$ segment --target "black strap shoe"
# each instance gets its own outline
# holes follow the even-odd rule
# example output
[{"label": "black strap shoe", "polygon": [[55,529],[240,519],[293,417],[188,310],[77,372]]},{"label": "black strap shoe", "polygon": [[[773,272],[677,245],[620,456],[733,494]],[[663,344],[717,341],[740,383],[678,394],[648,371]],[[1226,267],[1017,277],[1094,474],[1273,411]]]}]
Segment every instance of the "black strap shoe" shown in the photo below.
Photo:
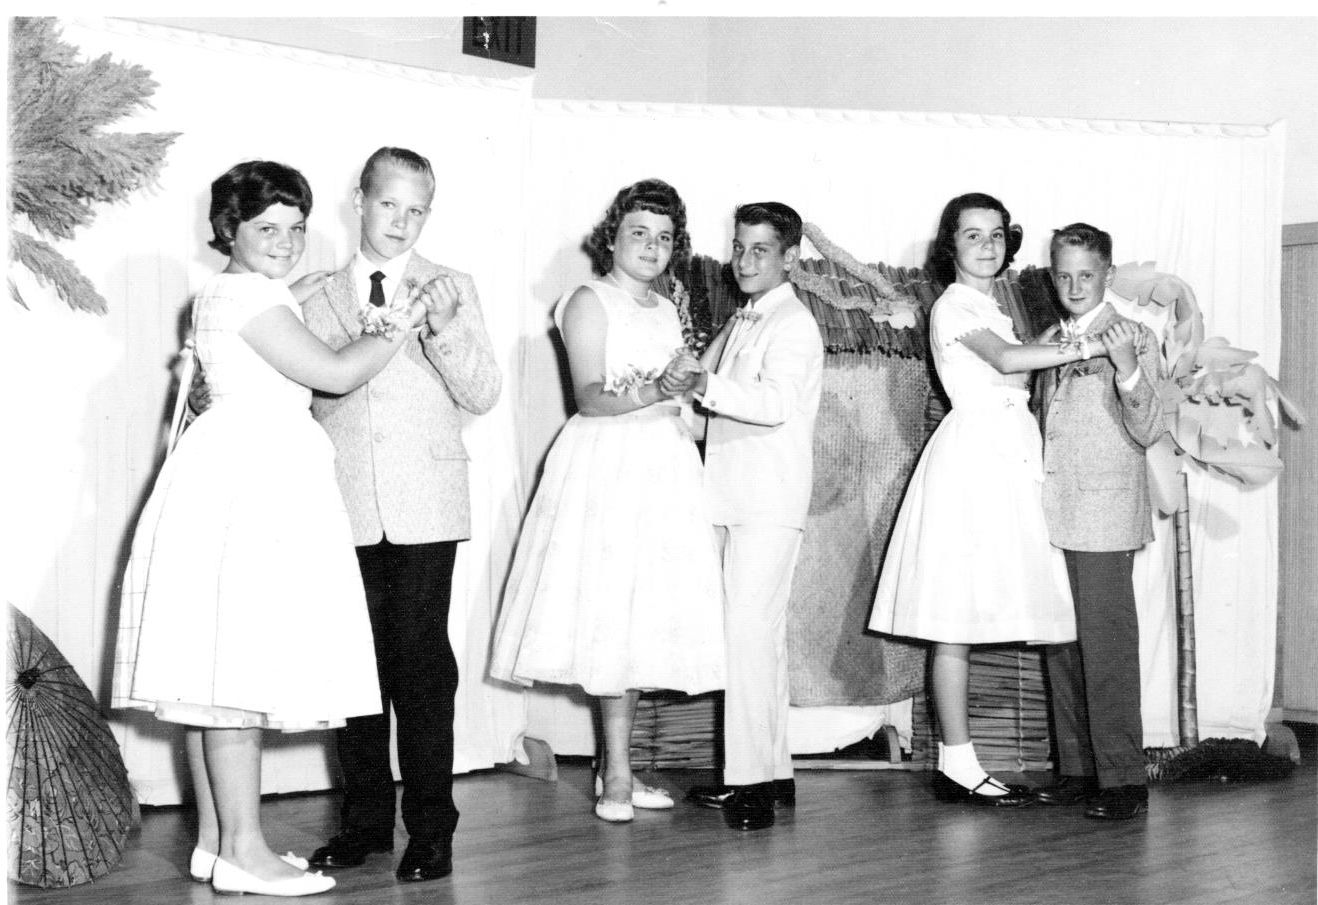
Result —
[{"label": "black strap shoe", "polygon": [[1037,801],[1041,804],[1055,806],[1070,806],[1087,803],[1092,798],[1097,795],[1099,790],[1096,777],[1092,776],[1062,776],[1055,784],[1036,790],[1035,795]]},{"label": "black strap shoe", "polygon": [[[938,770],[934,772],[932,785],[934,794],[938,801],[948,803],[960,803],[991,807],[1019,807],[1031,804],[1035,799],[1035,792],[1026,786],[1001,783],[989,776],[973,789],[967,789]],[[990,785],[1007,788],[1006,794],[987,794],[979,790]]]},{"label": "black strap shoe", "polygon": [[406,882],[421,882],[445,877],[452,873],[452,847],[451,836],[435,840],[423,840],[411,839],[395,872],[398,880]]},{"label": "black strap shoe", "polygon": [[753,785],[736,787],[732,794],[725,800],[722,807],[727,825],[733,829],[748,831],[771,827],[775,823],[774,798],[771,783],[762,783]]},{"label": "black strap shoe", "polygon": [[1111,820],[1129,820],[1146,811],[1148,804],[1148,791],[1145,785],[1124,785],[1100,789],[1084,813],[1085,818]]},{"label": "black strap shoe", "polygon": [[[696,786],[691,788],[686,795],[686,800],[699,806],[718,809],[724,808],[726,802],[740,786],[720,785],[718,786]],[[794,807],[796,800],[796,789],[794,779],[778,779],[771,782],[773,803],[780,807]]]},{"label": "black strap shoe", "polygon": [[314,852],[309,860],[310,866],[318,868],[345,868],[361,866],[369,854],[392,851],[394,846],[392,829],[371,831],[352,828],[343,830]]}]

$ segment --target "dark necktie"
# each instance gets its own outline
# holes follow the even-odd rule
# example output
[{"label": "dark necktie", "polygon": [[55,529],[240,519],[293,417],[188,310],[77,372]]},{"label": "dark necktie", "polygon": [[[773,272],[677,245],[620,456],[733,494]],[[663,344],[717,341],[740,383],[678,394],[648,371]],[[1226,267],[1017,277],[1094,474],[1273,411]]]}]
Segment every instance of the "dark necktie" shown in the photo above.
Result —
[{"label": "dark necktie", "polygon": [[385,303],[385,299],[382,286],[382,282],[385,276],[381,271],[375,271],[368,276],[371,283],[368,302],[375,307],[383,307]]}]

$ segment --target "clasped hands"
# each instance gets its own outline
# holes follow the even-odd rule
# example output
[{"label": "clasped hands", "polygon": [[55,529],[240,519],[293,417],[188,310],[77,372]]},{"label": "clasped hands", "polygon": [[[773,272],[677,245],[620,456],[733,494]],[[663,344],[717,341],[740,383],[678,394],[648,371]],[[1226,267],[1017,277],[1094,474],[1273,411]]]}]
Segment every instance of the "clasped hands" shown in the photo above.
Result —
[{"label": "clasped hands", "polygon": [[[419,327],[424,320],[433,333],[438,333],[453,319],[462,300],[455,281],[449,274],[439,274],[428,282],[415,284],[408,287],[408,298],[411,303],[409,311],[409,327]],[[305,303],[311,296],[323,289],[331,271],[312,271],[288,285],[299,305]]]},{"label": "clasped hands", "polygon": [[695,387],[705,370],[689,349],[681,348],[656,380],[656,385],[663,398],[672,398],[685,395]]},{"label": "clasped hands", "polygon": [[[1102,348],[1101,354],[1109,358],[1120,373],[1129,374],[1138,364],[1137,355],[1143,351],[1144,335],[1137,323],[1122,321],[1113,325],[1099,335],[1098,340]],[[1062,332],[1062,324],[1054,324],[1038,337],[1037,342],[1044,343],[1056,342]],[[1098,355],[1099,351],[1091,338],[1089,345],[1090,353]]]}]

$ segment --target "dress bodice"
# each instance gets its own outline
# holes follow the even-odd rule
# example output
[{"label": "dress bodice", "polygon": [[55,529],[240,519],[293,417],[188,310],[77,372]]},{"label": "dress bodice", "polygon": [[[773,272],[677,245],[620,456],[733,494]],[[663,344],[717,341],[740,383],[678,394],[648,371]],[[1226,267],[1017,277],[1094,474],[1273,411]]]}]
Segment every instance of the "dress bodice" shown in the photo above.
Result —
[{"label": "dress bodice", "polygon": [[1002,312],[993,298],[962,284],[953,283],[935,302],[930,319],[931,348],[937,373],[954,409],[967,410],[988,406],[999,408],[1004,400],[1022,400],[1027,394],[1028,372],[1003,375],[960,341],[963,336],[981,329],[988,329],[1008,343],[1020,344],[1013,331],[1011,318]]},{"label": "dress bodice", "polygon": [[[651,379],[659,374],[683,344],[680,323],[672,301],[652,291],[648,297],[657,304],[647,308],[637,303],[627,292],[608,282],[594,280],[584,284],[595,292],[606,314],[605,371],[602,377],[607,390],[626,383],[630,375],[639,374],[645,379]],[[573,292],[563,295],[555,311],[555,321],[561,332],[563,311]]]},{"label": "dress bodice", "polygon": [[309,409],[312,391],[285,376],[261,358],[239,334],[244,325],[255,316],[277,306],[288,307],[300,321],[303,314],[285,284],[255,273],[231,274],[220,273],[209,279],[195,300],[193,320],[197,357],[205,375],[213,406],[238,403],[265,408]]}]

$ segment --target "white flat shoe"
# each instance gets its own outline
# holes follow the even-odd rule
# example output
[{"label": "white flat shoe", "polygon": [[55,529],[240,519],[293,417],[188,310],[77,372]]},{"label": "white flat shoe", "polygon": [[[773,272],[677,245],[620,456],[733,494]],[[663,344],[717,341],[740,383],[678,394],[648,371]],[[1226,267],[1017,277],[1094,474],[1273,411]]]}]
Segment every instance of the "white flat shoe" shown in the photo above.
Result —
[{"label": "white flat shoe", "polygon": [[[189,872],[192,880],[201,883],[207,883],[211,882],[217,855],[195,847],[191,855]],[[300,870],[306,870],[310,867],[307,859],[299,857],[290,851],[278,856],[286,863]]]},{"label": "white flat shoe", "polygon": [[612,823],[622,823],[634,821],[634,808],[632,803],[611,801],[600,798],[596,803],[594,809],[596,816],[604,821]]},{"label": "white flat shoe", "polygon": [[[671,795],[667,790],[646,785],[633,776],[632,791],[632,803],[635,808],[660,810],[673,808],[675,804]],[[597,797],[603,795],[603,781],[601,775],[595,774],[595,793]]]},{"label": "white flat shoe", "polygon": [[231,895],[251,894],[284,897],[296,897],[312,895],[327,891],[335,886],[336,880],[319,872],[304,873],[300,876],[271,881],[263,880],[217,857],[213,870],[212,883],[213,890],[218,894]]}]

